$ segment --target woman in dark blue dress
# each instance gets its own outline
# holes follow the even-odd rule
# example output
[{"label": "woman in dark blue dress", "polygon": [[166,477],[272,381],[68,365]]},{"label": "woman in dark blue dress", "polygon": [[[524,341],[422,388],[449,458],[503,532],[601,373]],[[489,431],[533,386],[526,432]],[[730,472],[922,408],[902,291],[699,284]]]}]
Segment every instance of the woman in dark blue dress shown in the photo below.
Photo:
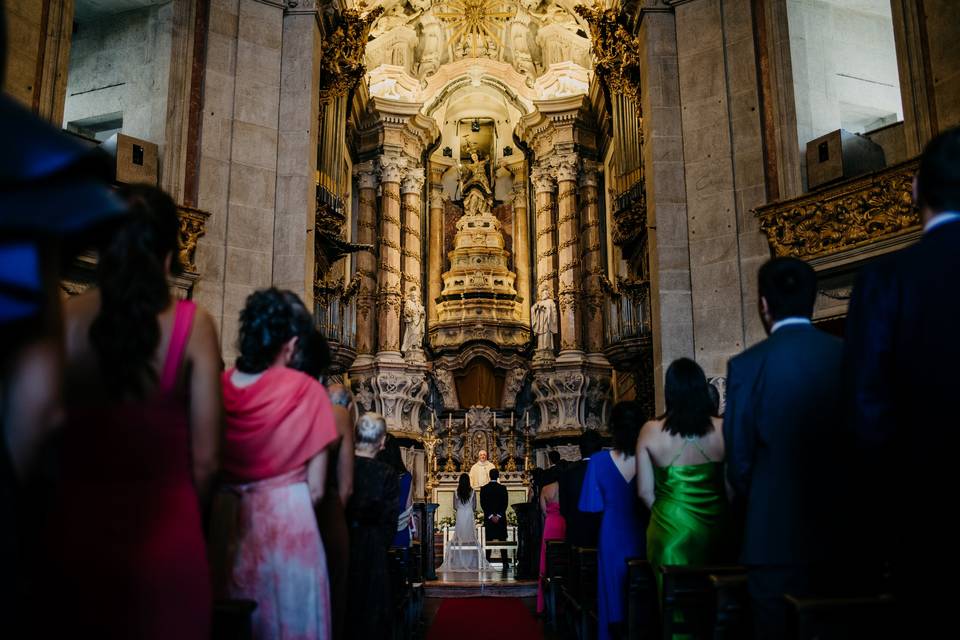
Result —
[{"label": "woman in dark blue dress", "polygon": [[614,449],[604,451],[591,457],[586,472],[579,507],[583,512],[602,512],[602,516],[598,552],[598,640],[608,640],[618,635],[616,630],[626,620],[627,559],[637,557],[645,557],[645,534],[647,514],[637,496],[635,450],[640,429],[645,420],[638,402],[629,401],[616,404],[610,417],[610,431],[613,438]]}]

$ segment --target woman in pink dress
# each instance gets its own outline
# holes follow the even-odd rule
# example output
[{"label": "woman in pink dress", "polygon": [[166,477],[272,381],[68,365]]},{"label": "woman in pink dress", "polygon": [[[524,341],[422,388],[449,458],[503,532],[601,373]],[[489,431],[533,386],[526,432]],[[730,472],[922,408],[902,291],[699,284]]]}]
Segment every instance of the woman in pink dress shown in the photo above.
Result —
[{"label": "woman in pink dress", "polygon": [[329,588],[326,558],[313,507],[322,499],[326,484],[327,449],[337,438],[332,406],[325,389],[316,379],[287,367],[296,352],[299,339],[312,331],[312,319],[296,294],[271,288],[250,295],[242,312],[237,364],[222,375],[226,427],[223,457],[224,483],[216,497],[211,532],[211,550],[215,596],[257,601],[253,616],[254,639],[330,639],[331,627]]},{"label": "woman in pink dress", "polygon": [[212,604],[208,567],[201,522],[201,504],[207,500],[217,465],[221,418],[218,340],[212,318],[192,303],[173,299],[168,290],[168,276],[179,272],[178,255],[179,224],[175,204],[161,190],[134,185],[123,190],[131,211],[99,252],[97,287],[70,299],[65,306],[65,395],[67,418],[60,449],[59,488],[45,540],[47,565],[42,606],[57,602],[55,614],[44,608],[35,623],[52,637],[209,639]]},{"label": "woman in pink dress", "polygon": [[557,475],[553,474],[549,483],[542,488],[540,494],[540,502],[541,512],[545,515],[541,547],[539,581],[537,596],[537,612],[542,613],[545,607],[543,589],[543,584],[546,572],[546,542],[552,540],[564,540],[566,535],[566,521],[560,512],[559,495],[559,479]]}]

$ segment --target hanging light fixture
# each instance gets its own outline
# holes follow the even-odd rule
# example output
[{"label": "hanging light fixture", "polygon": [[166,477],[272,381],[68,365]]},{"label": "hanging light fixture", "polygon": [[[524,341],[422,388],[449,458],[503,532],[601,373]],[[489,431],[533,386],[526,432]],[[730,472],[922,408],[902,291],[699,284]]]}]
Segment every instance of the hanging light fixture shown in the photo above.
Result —
[{"label": "hanging light fixture", "polygon": [[476,117],[471,125],[471,131],[474,132],[479,132],[481,128],[480,125],[479,121]]}]

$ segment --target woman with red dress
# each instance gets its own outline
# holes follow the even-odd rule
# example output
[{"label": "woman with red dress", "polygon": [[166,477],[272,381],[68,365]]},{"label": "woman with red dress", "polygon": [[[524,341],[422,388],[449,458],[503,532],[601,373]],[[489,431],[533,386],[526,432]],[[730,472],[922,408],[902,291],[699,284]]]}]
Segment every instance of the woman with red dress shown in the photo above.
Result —
[{"label": "woman with red dress", "polygon": [[224,483],[216,496],[211,529],[211,550],[215,596],[224,598],[256,600],[257,606],[253,613],[253,637],[258,639],[293,638],[300,640],[326,639],[331,637],[331,614],[326,556],[313,508],[322,499],[326,483],[328,448],[337,438],[332,406],[324,387],[314,378],[288,367],[297,352],[298,341],[312,331],[312,318],[296,294],[271,288],[251,294],[240,317],[239,357],[235,367],[223,372],[222,383],[226,421],[223,457]]},{"label": "woman with red dress", "polygon": [[212,601],[201,519],[201,504],[206,502],[217,466],[221,416],[218,339],[212,318],[192,303],[173,299],[168,288],[168,276],[181,272],[178,257],[179,222],[175,205],[167,195],[152,186],[130,186],[121,193],[129,203],[130,213],[100,249],[96,287],[67,301],[64,309],[66,422],[61,439],[58,489],[47,530],[44,604],[56,603],[56,614],[37,618],[42,632],[58,637],[209,639]]}]

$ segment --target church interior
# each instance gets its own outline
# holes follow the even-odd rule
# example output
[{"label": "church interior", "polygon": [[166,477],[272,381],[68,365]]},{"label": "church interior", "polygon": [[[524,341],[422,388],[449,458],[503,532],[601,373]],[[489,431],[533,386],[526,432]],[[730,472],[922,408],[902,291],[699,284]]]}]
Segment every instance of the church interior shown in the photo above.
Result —
[{"label": "church interior", "polygon": [[[226,368],[238,358],[239,315],[251,293],[271,286],[292,291],[303,301],[331,349],[328,379],[351,390],[357,414],[380,413],[412,476],[416,566],[398,580],[406,599],[396,615],[396,637],[445,637],[447,597],[503,595],[529,603],[537,588],[541,548],[534,471],[578,461],[581,434],[594,430],[608,443],[607,426],[616,403],[635,400],[647,420],[664,412],[664,375],[677,358],[693,358],[723,398],[728,359],[767,337],[758,308],[757,272],[771,257],[799,257],[817,273],[814,326],[843,338],[850,294],[861,268],[919,240],[923,226],[910,194],[920,152],[934,135],[960,125],[960,3],[950,0],[332,0],[3,0],[9,37],[3,91],[82,145],[103,148],[113,159],[116,184],[148,183],[164,189],[178,206],[182,273],[172,279],[176,298],[193,301],[212,316]],[[483,484],[495,468],[508,493],[510,573],[438,574],[453,527],[459,476],[475,466],[483,451]],[[530,633],[550,638],[590,638],[591,608],[577,597],[596,587],[595,580],[551,582],[546,615]],[[85,252],[65,267],[60,294],[74,297],[94,284],[96,255]],[[691,588],[692,597],[735,599],[743,583],[717,576]],[[623,637],[649,637],[640,623]],[[576,564],[553,557],[558,573]]]}]

